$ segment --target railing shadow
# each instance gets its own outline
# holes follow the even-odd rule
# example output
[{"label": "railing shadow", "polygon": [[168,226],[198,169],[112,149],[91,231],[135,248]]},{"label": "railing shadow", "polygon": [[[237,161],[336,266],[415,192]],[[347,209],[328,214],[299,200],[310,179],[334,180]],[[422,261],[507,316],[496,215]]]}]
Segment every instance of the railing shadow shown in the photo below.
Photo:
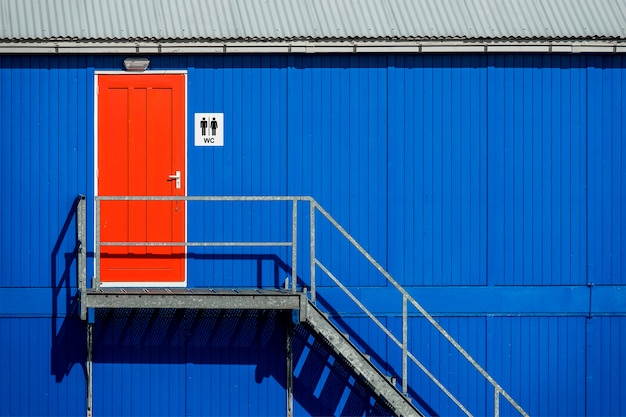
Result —
[{"label": "railing shadow", "polygon": [[[195,252],[189,252],[186,259],[205,261],[250,261],[255,263],[256,267],[248,287],[258,288],[259,289],[271,287],[278,288],[284,287],[286,277],[290,277],[292,273],[292,268],[279,255],[273,254],[211,254]],[[272,272],[269,278],[264,273],[264,263],[272,263]],[[190,277],[191,282],[191,286],[194,286],[194,277]],[[210,282],[208,286],[214,286]]]},{"label": "railing shadow", "polygon": [[[318,292],[316,300],[329,315],[330,320],[343,332],[349,335],[350,340],[364,353],[370,356],[373,362],[380,364],[382,368],[381,371],[385,373],[390,377],[396,377],[396,384],[401,383],[402,370],[398,369],[387,360],[379,355],[376,349],[372,348],[370,344],[342,318],[341,314]],[[441,415],[430,406],[418,393],[413,387],[409,385],[408,390],[409,395],[427,415],[435,417]],[[396,385],[396,388],[400,389],[399,385]]]},{"label": "railing shadow", "polygon": [[[75,268],[78,252],[76,237],[78,233],[77,212],[80,197],[76,197],[70,208],[58,236],[50,256],[52,300],[51,333],[53,339],[51,346],[51,374],[55,376],[56,382],[61,382],[70,372],[75,364],[80,364],[85,371],[86,329],[84,324],[79,320],[78,313],[79,302],[77,289],[75,283]],[[68,247],[73,249],[67,252]]]}]

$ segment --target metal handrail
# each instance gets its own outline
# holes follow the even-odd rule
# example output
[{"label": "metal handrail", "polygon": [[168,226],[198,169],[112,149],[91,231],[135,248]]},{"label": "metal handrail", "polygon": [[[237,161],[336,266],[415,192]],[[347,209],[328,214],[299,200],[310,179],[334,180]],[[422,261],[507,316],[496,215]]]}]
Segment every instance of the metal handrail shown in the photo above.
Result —
[{"label": "metal handrail", "polygon": [[[100,275],[101,246],[159,246],[172,247],[176,246],[193,247],[261,247],[265,246],[272,247],[292,247],[292,253],[291,290],[296,293],[297,287],[297,204],[300,200],[310,201],[311,197],[283,196],[95,196],[95,267],[94,288],[101,288]],[[101,242],[100,225],[101,201],[217,201],[222,202],[226,201],[237,202],[292,202],[292,227],[291,240],[286,242],[167,242]]]},{"label": "metal handrail", "polygon": [[[399,345],[402,349],[402,387],[403,393],[407,393],[407,359],[410,358],[443,391],[466,415],[471,416],[464,406],[420,363],[408,350],[407,346],[408,338],[407,334],[408,326],[408,320],[407,303],[412,304],[427,320],[492,386],[494,390],[494,416],[499,417],[499,397],[503,396],[522,416],[529,417],[523,409],[477,362],[407,291],[358,243],[336,220],[314,200],[311,200],[311,209],[311,262],[321,268],[338,286],[345,293],[372,319],[374,315],[359,301],[351,293],[315,256],[314,230],[315,226],[315,214],[318,210],[387,280],[403,295],[403,318],[402,322],[403,332],[403,342]],[[315,268],[311,267],[311,295],[313,301],[316,297]],[[374,321],[397,345],[399,341],[376,318]]]},{"label": "metal handrail", "polygon": [[340,282],[319,260],[315,260],[316,265],[331,278],[344,293],[373,321],[403,352],[402,392],[407,395],[408,389],[406,359],[409,358],[449,397],[466,415],[471,416],[469,412],[460,402],[412,353],[408,351],[408,324],[407,320],[408,314],[406,310],[406,297],[403,297],[403,338],[402,342],[387,328],[375,316],[372,312],[368,309],[353,295],[351,291]]},{"label": "metal handrail", "polygon": [[[525,417],[529,416],[522,408],[476,361],[382,266],[314,199],[308,196],[95,196],[95,203],[95,242],[95,274],[94,285],[97,289],[100,285],[99,275],[100,251],[102,246],[230,246],[280,246],[292,248],[292,261],[291,288],[294,293],[297,289],[297,279],[298,201],[309,202],[310,295],[311,301],[315,304],[317,294],[316,271],[318,267],[381,329],[392,342],[402,349],[402,391],[405,395],[408,390],[408,359],[416,364],[425,375],[455,403],[464,414],[471,416],[471,414],[449,390],[408,350],[408,305],[412,305],[494,388],[494,416],[499,417],[500,396],[504,397],[515,410]],[[292,202],[291,230],[291,240],[286,242],[100,242],[100,201],[273,201]],[[321,214],[355,247],[402,296],[402,342],[388,330],[316,256],[316,212]],[[84,204],[80,223],[84,224]],[[84,233],[81,241],[84,246]],[[86,285],[82,276],[83,282],[81,288]]]}]

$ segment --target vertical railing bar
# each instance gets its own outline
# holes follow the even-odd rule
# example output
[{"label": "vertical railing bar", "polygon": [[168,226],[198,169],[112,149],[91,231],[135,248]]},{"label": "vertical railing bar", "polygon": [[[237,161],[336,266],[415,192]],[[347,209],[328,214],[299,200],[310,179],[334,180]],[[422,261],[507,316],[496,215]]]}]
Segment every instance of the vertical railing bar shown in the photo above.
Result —
[{"label": "vertical railing bar", "polygon": [[101,232],[100,227],[101,223],[100,219],[101,215],[101,203],[100,199],[96,196],[95,203],[95,253],[94,257],[95,263],[95,274],[93,286],[94,288],[99,289],[100,287],[100,275],[101,271],[100,267],[101,255]]},{"label": "vertical railing bar", "polygon": [[500,390],[498,387],[494,387],[494,417],[499,417],[500,412],[499,408],[499,400]]},{"label": "vertical railing bar", "polygon": [[403,394],[407,394],[408,390],[408,308],[407,297],[403,294],[402,303],[402,369],[402,390]]},{"label": "vertical railing bar", "polygon": [[286,332],[286,357],[287,379],[286,383],[287,387],[287,399],[287,417],[293,417],[293,407],[294,403],[293,390],[293,351],[292,346],[293,328],[290,322],[289,324],[288,322]]},{"label": "vertical railing bar", "polygon": [[87,338],[86,342],[87,346],[86,371],[86,417],[92,417],[93,413],[93,345],[93,324],[88,322],[87,327]]},{"label": "vertical railing bar", "polygon": [[298,234],[297,227],[297,218],[298,206],[297,201],[298,201],[295,197],[292,201],[292,292],[296,292],[297,288],[297,238]]},{"label": "vertical railing bar", "polygon": [[529,416],[522,408],[502,387],[498,385],[496,388],[498,388],[500,395],[504,397],[509,403],[511,405],[516,409],[521,416],[525,417],[529,417]]},{"label": "vertical railing bar", "polygon": [[78,196],[77,215],[77,275],[78,283],[77,283],[81,298],[80,305],[80,315],[82,320],[86,320],[86,316],[87,314],[85,305],[86,291],[86,253],[87,249],[86,234],[86,203],[85,196]]},{"label": "vertical railing bar", "polygon": [[86,273],[85,269],[86,261],[86,224],[85,201],[85,196],[79,196],[77,203],[77,267],[78,271],[77,276],[78,281],[77,285],[79,289],[83,288],[86,282]]},{"label": "vertical railing bar", "polygon": [[316,269],[315,265],[316,259],[316,230],[315,217],[316,205],[314,201],[310,201],[310,272],[311,300],[315,305],[316,299]]}]

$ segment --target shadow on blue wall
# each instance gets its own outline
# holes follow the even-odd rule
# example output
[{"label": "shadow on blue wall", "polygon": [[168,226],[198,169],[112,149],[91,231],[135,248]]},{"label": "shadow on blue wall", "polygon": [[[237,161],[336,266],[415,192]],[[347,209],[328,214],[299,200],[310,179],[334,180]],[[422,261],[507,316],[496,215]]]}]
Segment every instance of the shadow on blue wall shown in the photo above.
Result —
[{"label": "shadow on blue wall", "polygon": [[[130,364],[135,363],[158,364],[180,364],[255,365],[253,384],[262,384],[268,378],[273,378],[285,391],[287,386],[286,338],[291,336],[293,360],[293,392],[296,405],[312,416],[387,416],[393,414],[351,370],[344,362],[333,355],[331,349],[313,335],[306,326],[292,324],[292,313],[264,310],[102,309],[96,311],[94,329],[94,363]],[[78,251],[76,227],[77,198],[70,208],[51,253],[52,314],[51,325],[52,342],[51,355],[51,373],[59,384],[69,373],[78,364],[86,375],[86,324],[78,318],[79,300],[76,282],[76,262]],[[279,256],[266,254],[256,255],[191,255],[204,259],[255,261],[259,264],[257,282],[261,286],[261,263],[273,262],[273,281],[276,287],[282,287],[281,276],[291,273],[291,268]],[[362,347],[367,345],[353,331],[351,335]],[[300,279],[299,286],[305,285]],[[326,305],[331,314],[333,310]]]},{"label": "shadow on blue wall", "polygon": [[[400,376],[402,373],[400,369],[396,369],[389,361],[379,355],[377,351],[371,347],[367,341],[344,321],[341,316],[330,303],[325,300],[318,292],[316,299],[319,306],[328,313],[331,320],[339,329],[348,335],[353,344],[362,347],[364,353],[369,354],[373,363],[383,364],[381,370],[389,376],[396,376],[397,380],[396,383],[401,385],[402,381]],[[410,385],[407,388],[410,398],[429,416],[440,416]]]},{"label": "shadow on blue wall", "polygon": [[[74,365],[79,363],[85,373],[86,345],[86,326],[78,317],[78,308],[79,302],[76,282],[71,281],[76,278],[76,262],[78,253],[76,216],[79,198],[76,198],[71,206],[62,226],[57,240],[52,250],[50,259],[51,271],[52,305],[51,332],[53,338],[51,352],[51,374],[55,376],[57,382],[61,382],[65,376],[69,375]],[[72,248],[68,253],[67,248]]]},{"label": "shadow on blue wall", "polygon": [[390,416],[394,415],[383,402],[373,396],[371,390],[360,378],[356,376],[345,362],[337,358],[327,346],[310,332],[306,326],[296,326],[292,337],[293,354],[294,396],[297,402],[305,408],[310,415],[319,416]]},{"label": "shadow on blue wall", "polygon": [[[280,288],[285,286],[285,277],[291,276],[291,267],[284,262],[279,255],[269,253],[265,254],[227,254],[215,253],[211,254],[194,251],[187,252],[187,259],[193,260],[206,261],[228,262],[230,263],[237,262],[241,263],[246,262],[252,262],[255,266],[252,278],[246,288]],[[271,274],[267,274],[267,268],[263,267],[270,263]],[[243,277],[235,277],[238,279],[246,279]],[[236,285],[231,285],[230,288]]]},{"label": "shadow on blue wall", "polygon": [[[292,315],[288,312],[269,310],[179,310],[157,309],[102,309],[97,311],[94,329],[94,363],[130,364],[139,363],[179,364],[184,363],[216,365],[255,365],[254,382],[249,381],[250,386],[263,383],[267,377],[279,383],[283,390],[287,389],[286,340],[291,331],[294,370],[293,385],[294,401],[310,416],[388,416],[392,414],[351,371],[347,365],[332,356],[330,351],[325,345],[314,338],[305,326],[292,324]],[[206,368],[213,372],[221,372],[215,368]]]}]

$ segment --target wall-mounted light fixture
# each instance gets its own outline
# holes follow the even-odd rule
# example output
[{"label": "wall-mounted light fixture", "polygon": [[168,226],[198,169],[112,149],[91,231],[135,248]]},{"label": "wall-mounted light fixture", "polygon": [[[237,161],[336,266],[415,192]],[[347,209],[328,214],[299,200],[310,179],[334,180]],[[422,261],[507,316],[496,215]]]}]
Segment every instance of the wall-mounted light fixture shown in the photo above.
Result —
[{"label": "wall-mounted light fixture", "polygon": [[148,67],[150,63],[149,59],[141,57],[129,57],[124,60],[124,66],[127,71],[145,71]]}]

